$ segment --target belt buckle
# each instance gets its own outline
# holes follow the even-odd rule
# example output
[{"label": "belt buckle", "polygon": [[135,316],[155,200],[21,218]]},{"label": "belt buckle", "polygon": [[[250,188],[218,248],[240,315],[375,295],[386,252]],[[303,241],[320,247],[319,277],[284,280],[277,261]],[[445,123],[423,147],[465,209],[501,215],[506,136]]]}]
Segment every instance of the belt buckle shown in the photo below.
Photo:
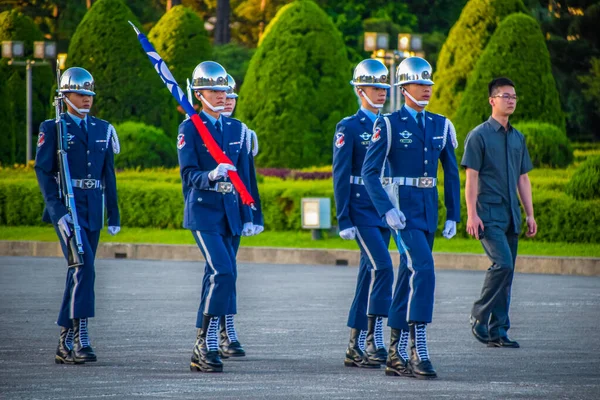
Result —
[{"label": "belt buckle", "polygon": [[231,193],[233,190],[233,186],[231,182],[218,182],[217,187],[217,192],[225,194],[226,193]]},{"label": "belt buckle", "polygon": [[92,179],[83,179],[83,184],[82,186],[86,189],[92,189],[96,187],[96,181]]},{"label": "belt buckle", "polygon": [[419,177],[418,180],[418,185],[416,185],[420,188],[432,188],[433,186],[433,178],[429,177]]}]

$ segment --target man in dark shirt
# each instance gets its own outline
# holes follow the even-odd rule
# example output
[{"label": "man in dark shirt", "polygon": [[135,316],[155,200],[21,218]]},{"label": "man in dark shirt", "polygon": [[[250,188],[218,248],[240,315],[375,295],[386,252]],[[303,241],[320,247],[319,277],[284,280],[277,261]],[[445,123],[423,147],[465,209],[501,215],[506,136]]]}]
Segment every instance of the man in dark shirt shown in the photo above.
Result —
[{"label": "man in dark shirt", "polygon": [[528,173],[533,168],[523,135],[509,124],[509,117],[515,110],[518,98],[512,81],[506,78],[495,78],[489,85],[489,101],[492,107],[492,115],[488,120],[471,131],[465,141],[465,152],[461,163],[466,169],[466,183],[465,192],[468,216],[467,225],[467,232],[481,241],[484,249],[492,263],[486,274],[480,298],[474,303],[471,314],[472,332],[476,339],[492,347],[519,347],[518,343],[510,339],[507,334],[510,324],[508,315],[521,220],[519,196],[526,214],[527,236],[532,238],[537,232],[537,225],[534,218],[531,186]]}]

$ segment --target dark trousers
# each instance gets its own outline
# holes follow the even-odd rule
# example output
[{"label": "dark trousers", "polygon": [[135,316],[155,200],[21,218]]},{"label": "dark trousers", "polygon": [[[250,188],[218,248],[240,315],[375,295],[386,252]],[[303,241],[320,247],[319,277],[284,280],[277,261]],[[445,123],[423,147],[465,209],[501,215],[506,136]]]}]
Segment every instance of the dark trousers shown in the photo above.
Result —
[{"label": "dark trousers", "polygon": [[401,231],[401,242],[397,244],[402,250],[396,285],[388,319],[388,326],[395,329],[408,330],[408,322],[418,322],[431,323],[434,303],[435,280],[434,263],[432,252],[434,240],[434,233],[427,232],[415,229],[405,229]]},{"label": "dark trousers", "polygon": [[[95,307],[95,295],[94,291],[95,277],[95,257],[100,235],[100,231],[91,231],[81,227],[81,236],[84,253],[83,258],[84,264],[80,266],[68,268],[66,277],[65,288],[57,322],[58,325],[67,328],[72,327],[72,318],[89,318],[94,317]],[[54,226],[58,236],[66,260],[68,252],[65,238],[61,230],[56,226]]]},{"label": "dark trousers", "polygon": [[393,266],[388,248],[390,237],[389,229],[380,227],[358,226],[356,240],[359,246],[361,253],[356,289],[354,298],[349,312],[347,326],[354,329],[367,330],[368,326],[368,320],[367,315],[374,315],[387,317],[392,298],[393,274]]},{"label": "dark trousers", "polygon": [[489,333],[492,340],[505,336],[510,327],[509,312],[511,293],[518,243],[518,234],[514,232],[514,226],[511,222],[507,227],[496,224],[485,224],[485,237],[481,241],[484,249],[492,264],[486,273],[480,297],[474,304],[472,310],[472,316],[483,323],[489,323]]}]

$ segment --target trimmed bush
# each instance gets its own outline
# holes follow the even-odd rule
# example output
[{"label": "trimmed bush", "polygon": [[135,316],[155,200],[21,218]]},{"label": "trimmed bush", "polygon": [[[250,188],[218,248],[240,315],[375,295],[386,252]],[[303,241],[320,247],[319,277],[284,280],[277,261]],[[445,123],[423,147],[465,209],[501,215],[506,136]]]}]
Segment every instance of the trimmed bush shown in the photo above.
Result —
[{"label": "trimmed bush", "polygon": [[600,156],[596,156],[589,158],[578,167],[575,173],[569,182],[566,189],[567,193],[578,200],[600,199]]},{"label": "trimmed bush", "polygon": [[469,80],[454,121],[460,145],[458,150],[461,155],[464,150],[462,145],[468,132],[488,118],[491,112],[488,97],[488,84],[494,77],[505,76],[514,81],[519,99],[515,112],[511,117],[511,122],[538,120],[555,125],[563,131],[565,130],[565,119],[561,110],[558,92],[552,72],[549,53],[546,47],[545,40],[538,23],[531,17],[521,13],[507,16],[500,24],[489,42]]},{"label": "trimmed bush", "polygon": [[79,25],[70,42],[68,62],[69,66],[77,66],[85,68],[94,76],[96,85],[95,103],[92,112],[99,117],[107,120],[114,124],[127,121],[134,120],[159,127],[175,136],[181,116],[170,100],[171,96],[152,67],[140,45],[128,21],[139,24],[135,16],[122,0],[98,0],[92,6]]},{"label": "trimmed bush", "polygon": [[543,122],[536,121],[520,122],[514,125],[516,129],[523,133],[526,139],[526,144],[534,166],[539,167],[546,166],[554,168],[563,168],[569,165],[573,160],[573,149],[564,131],[554,125]]},{"label": "trimmed bush", "polygon": [[115,156],[115,165],[118,169],[133,168],[173,167],[178,164],[177,155],[176,144],[174,140],[166,136],[164,132],[160,129],[137,122],[126,122],[115,126],[121,145],[121,153]]},{"label": "trimmed bush", "polygon": [[312,1],[298,0],[281,8],[267,28],[259,46],[251,60],[240,95],[237,111],[239,118],[261,136],[261,150],[256,159],[257,164],[263,167],[279,167],[296,168],[330,163],[332,158],[331,145],[336,124],[344,117],[356,111],[356,99],[349,84],[352,74],[352,67],[349,62],[343,40],[327,15]]},{"label": "trimmed bush", "polygon": [[[470,0],[465,6],[458,20],[451,29],[437,59],[437,65],[433,75],[435,84],[428,110],[442,114],[452,119],[458,108],[469,77],[490,38],[503,18],[515,12],[527,12],[522,0]],[[515,52],[516,57],[522,55]]]},{"label": "trimmed bush", "polygon": [[[2,58],[0,62],[0,130],[0,165],[11,165],[18,162],[24,163],[26,159],[26,70],[24,66],[14,66],[8,65],[8,59]],[[33,52],[33,41],[44,39],[43,34],[31,18],[15,10],[0,12],[0,41],[9,40],[19,40],[24,42],[25,50],[25,56],[31,57]],[[50,106],[49,96],[50,88],[55,80],[51,66],[38,66],[32,67],[32,159],[35,154],[35,146],[39,124],[45,119]]]},{"label": "trimmed bush", "polygon": [[209,39],[202,20],[194,11],[179,4],[166,13],[161,18],[148,34],[149,39],[168,66],[178,83],[185,89],[186,78],[191,80],[192,73],[197,64],[203,61],[211,59],[212,51]]},{"label": "trimmed bush", "polygon": [[233,42],[226,44],[213,47],[213,60],[221,64],[235,80],[237,86],[236,91],[239,92],[241,87],[243,84],[250,62],[255,50],[243,46]]}]

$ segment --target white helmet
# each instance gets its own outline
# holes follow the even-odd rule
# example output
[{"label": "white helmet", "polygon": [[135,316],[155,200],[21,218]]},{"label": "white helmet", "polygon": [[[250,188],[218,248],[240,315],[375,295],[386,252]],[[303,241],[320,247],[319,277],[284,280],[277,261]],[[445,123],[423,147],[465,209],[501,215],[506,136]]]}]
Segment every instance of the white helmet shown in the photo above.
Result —
[{"label": "white helmet", "polygon": [[228,75],[224,67],[213,61],[204,61],[196,66],[193,72],[191,88],[194,90],[214,90],[227,91],[229,88],[228,79]]},{"label": "white helmet", "polygon": [[396,85],[402,86],[408,84],[435,85],[432,79],[432,67],[426,60],[420,57],[409,57],[401,62],[396,71]]},{"label": "white helmet", "polygon": [[388,81],[388,68],[381,62],[374,59],[365,59],[358,64],[354,70],[353,78],[350,83],[354,86],[371,86],[385,89],[390,88]]}]

